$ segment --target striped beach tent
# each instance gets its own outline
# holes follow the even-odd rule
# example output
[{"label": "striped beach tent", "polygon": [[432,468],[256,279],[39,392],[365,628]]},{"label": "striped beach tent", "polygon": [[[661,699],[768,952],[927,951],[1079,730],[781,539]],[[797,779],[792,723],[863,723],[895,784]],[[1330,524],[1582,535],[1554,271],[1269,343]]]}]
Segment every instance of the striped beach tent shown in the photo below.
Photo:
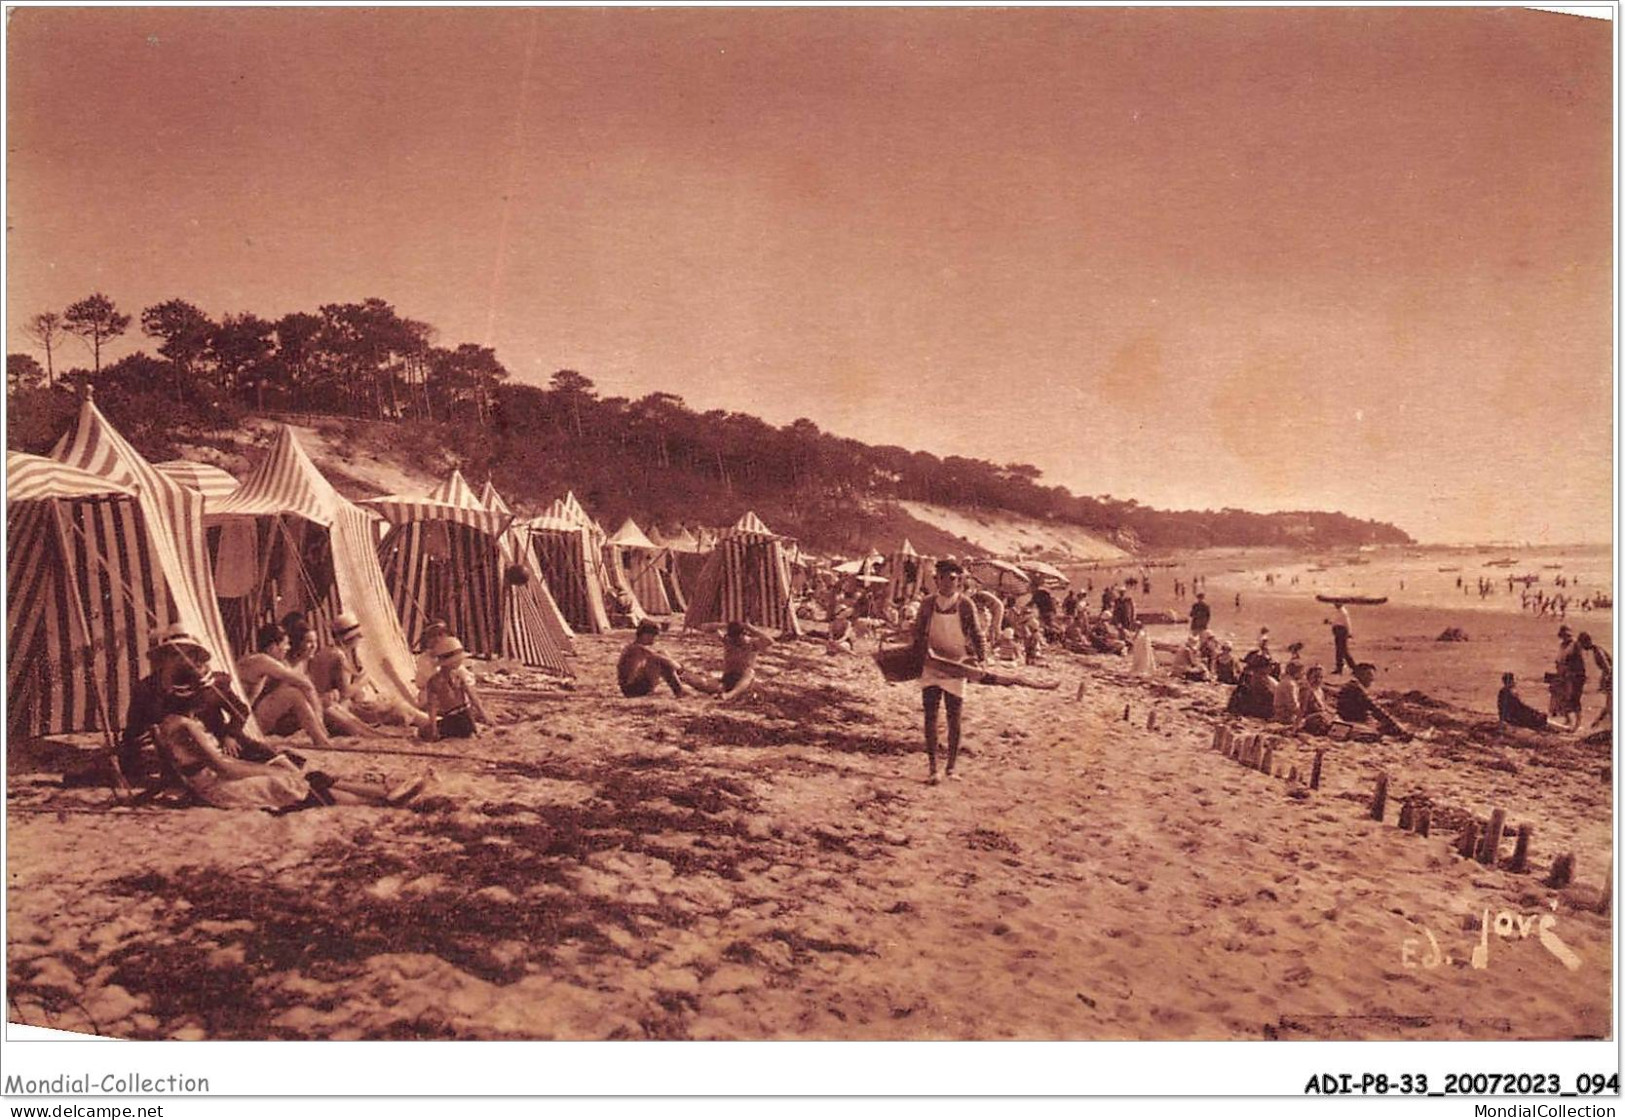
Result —
[{"label": "striped beach tent", "polygon": [[86,386],[74,422],[53,449],[50,458],[132,491],[142,516],[149,565],[154,579],[161,577],[167,594],[152,596],[148,602],[154,614],[131,620],[132,658],[146,650],[150,631],[178,623],[211,654],[213,669],[226,672],[239,690],[230,645],[215,595],[203,524],[204,496],[166,477],[136,451],[96,407]]},{"label": "striped beach tent", "polygon": [[[579,633],[606,633],[612,628],[611,611],[620,582],[611,572],[605,535],[571,493],[553,502],[543,514],[525,524],[533,554],[559,606],[573,629]],[[633,626],[643,615],[636,609],[628,615]]]},{"label": "striped beach tent", "polygon": [[893,603],[905,603],[918,596],[921,589],[930,586],[932,558],[921,556],[906,537],[898,549],[887,558],[886,573],[888,577],[887,601]]},{"label": "striped beach tent", "polygon": [[532,569],[504,552],[503,539],[513,520],[511,514],[489,509],[458,471],[423,497],[392,495],[365,502],[391,525],[379,547],[379,560],[406,637],[415,646],[420,640],[425,626],[430,619],[444,619],[471,655],[483,657],[514,656],[523,663],[559,675],[571,676],[564,650],[538,622],[543,613],[514,603],[515,597],[532,600],[542,588]]},{"label": "striped beach tent", "polygon": [[670,553],[653,542],[630,516],[608,540],[614,560],[640,605],[651,615],[670,615],[675,609],[667,587],[675,574],[670,570]]},{"label": "striped beach tent", "polygon": [[774,534],[754,512],[748,512],[732,527],[721,534],[693,588],[684,624],[692,629],[708,622],[740,621],[772,629],[799,634],[799,624],[792,605],[790,572],[786,549],[787,539]]},{"label": "striped beach tent", "polygon": [[691,596],[693,588],[697,587],[699,577],[704,568],[710,548],[703,544],[687,527],[680,527],[678,533],[665,540],[664,544],[671,552],[676,580],[682,589],[685,597]]},{"label": "striped beach tent", "polygon": [[121,722],[134,686],[144,672],[143,656],[152,622],[171,613],[170,598],[134,488],[39,456],[7,453],[8,736],[20,738],[97,729],[109,734]]},{"label": "striped beach tent", "polygon": [[253,650],[253,631],[260,624],[296,610],[306,614],[321,644],[329,642],[331,621],[342,611],[353,612],[363,627],[359,655],[362,666],[380,687],[392,689],[399,699],[413,703],[415,665],[376,555],[371,517],[332,488],[299,444],[292,428],[278,427],[267,457],[228,496],[206,499],[205,514],[215,560],[215,583],[233,639],[244,653]]},{"label": "striped beach tent", "polygon": [[663,555],[660,567],[667,598],[672,607],[674,613],[682,614],[687,611],[688,601],[684,583],[681,577],[679,567],[680,553],[672,547],[670,541],[660,533],[658,527],[652,526],[645,532],[649,539]]},{"label": "striped beach tent", "polygon": [[[528,664],[541,664],[545,661],[563,662],[552,653],[575,654],[574,635],[531,555],[523,529],[517,522],[511,522],[499,539],[505,571],[511,574],[504,604],[504,655]],[[479,499],[488,509],[507,514],[513,513],[488,479]],[[545,648],[528,648],[540,642]],[[567,668],[556,671],[572,675]],[[515,573],[523,573],[522,583]]]}]

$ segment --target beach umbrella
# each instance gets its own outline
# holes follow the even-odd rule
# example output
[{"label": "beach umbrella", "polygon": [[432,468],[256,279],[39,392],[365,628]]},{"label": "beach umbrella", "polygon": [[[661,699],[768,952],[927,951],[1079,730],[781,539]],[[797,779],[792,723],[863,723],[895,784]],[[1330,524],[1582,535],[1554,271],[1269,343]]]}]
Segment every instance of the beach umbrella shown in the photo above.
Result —
[{"label": "beach umbrella", "polygon": [[1045,562],[1033,560],[1023,562],[1019,567],[1038,585],[1054,584],[1062,587],[1069,586],[1070,580],[1065,574],[1055,567]]},{"label": "beach umbrella", "polygon": [[992,590],[1022,592],[1031,591],[1032,581],[1022,569],[1008,562],[992,558],[983,558],[968,561],[965,565],[967,573]]}]

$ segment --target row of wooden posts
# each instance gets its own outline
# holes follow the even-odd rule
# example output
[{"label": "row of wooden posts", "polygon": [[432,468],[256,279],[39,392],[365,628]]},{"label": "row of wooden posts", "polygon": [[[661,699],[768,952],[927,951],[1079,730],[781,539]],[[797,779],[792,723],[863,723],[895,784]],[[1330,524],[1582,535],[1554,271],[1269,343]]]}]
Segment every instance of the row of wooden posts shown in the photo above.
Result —
[{"label": "row of wooden posts", "polygon": [[[1275,753],[1275,740],[1265,734],[1237,735],[1230,725],[1221,723],[1215,727],[1212,744],[1214,749],[1245,767],[1276,777],[1281,777],[1294,785],[1303,780],[1297,765],[1284,764],[1281,773],[1277,772]],[[1316,750],[1308,780],[1309,789],[1320,788],[1325,750]]]},{"label": "row of wooden posts", "polygon": [[[1295,784],[1303,781],[1296,765],[1276,769],[1275,740],[1263,733],[1237,734],[1229,724],[1221,723],[1214,727],[1212,747],[1243,766]],[[1500,849],[1506,826],[1506,811],[1498,808],[1492,812],[1488,824],[1481,829],[1476,819],[1467,821],[1454,847],[1459,855],[1492,867],[1500,863]],[[1432,821],[1431,805],[1414,805],[1408,798],[1401,806],[1397,827],[1425,838],[1430,836]],[[1533,827],[1528,824],[1519,825],[1512,855],[1505,865],[1507,872],[1528,873]],[[1543,885],[1558,890],[1573,882],[1575,858],[1571,852],[1556,857]],[[1378,776],[1369,812],[1372,819],[1383,822],[1386,814],[1389,778],[1385,773]],[[1307,783],[1310,789],[1321,788],[1325,749],[1317,749]],[[1612,874],[1603,897],[1611,898]],[[1154,712],[1147,724],[1154,729]]]},{"label": "row of wooden posts", "polygon": [[[1466,821],[1454,846],[1458,856],[1464,859],[1474,859],[1482,865],[1493,867],[1500,865],[1500,849],[1505,832],[1507,815],[1505,809],[1495,808],[1483,829],[1475,818]],[[1402,804],[1397,827],[1424,837],[1430,836],[1431,806],[1414,807],[1409,799]],[[1519,824],[1513,852],[1503,869],[1516,874],[1527,874],[1533,829],[1530,824]],[[1553,889],[1562,889],[1573,881],[1575,857],[1572,853],[1565,853],[1554,860],[1543,885]],[[1377,777],[1369,811],[1371,819],[1381,822],[1385,819],[1389,780],[1387,773]]]}]

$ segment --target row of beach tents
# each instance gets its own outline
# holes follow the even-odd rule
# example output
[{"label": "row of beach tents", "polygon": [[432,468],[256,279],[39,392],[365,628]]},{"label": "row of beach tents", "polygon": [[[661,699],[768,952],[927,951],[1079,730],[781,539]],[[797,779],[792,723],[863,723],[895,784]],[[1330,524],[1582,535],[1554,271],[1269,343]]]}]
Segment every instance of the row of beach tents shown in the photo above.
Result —
[{"label": "row of beach tents", "polygon": [[345,610],[358,616],[366,636],[359,653],[373,680],[409,700],[415,695],[413,651],[430,619],[444,619],[474,657],[506,657],[549,673],[569,677],[575,636],[680,613],[686,626],[736,619],[795,633],[793,545],[749,513],[706,545],[687,530],[668,539],[629,520],[610,535],[568,494],[535,519],[519,519],[489,483],[477,494],[458,472],[425,495],[392,495],[355,504],[338,493],[304,452],[290,427],[279,427],[266,457],[241,481],[216,468],[189,462],[149,464],[86,396],[75,419],[47,457],[8,452],[7,516],[8,734],[21,737],[117,728],[145,667],[145,654],[156,631],[178,624],[210,651],[212,667],[232,675],[236,656],[251,650],[256,627],[296,609],[308,617],[320,643],[328,640],[331,620]]},{"label": "row of beach tents", "polygon": [[[519,518],[489,483],[477,494],[458,471],[428,493],[349,501],[325,479],[287,426],[278,427],[265,458],[241,481],[216,467],[189,461],[150,464],[119,434],[86,394],[71,426],[47,457],[8,452],[7,516],[8,734],[25,737],[116,728],[142,675],[152,634],[177,623],[211,652],[211,666],[229,674],[262,623],[299,610],[323,643],[337,614],[351,611],[362,624],[361,661],[375,682],[409,700],[415,696],[414,653],[430,620],[444,620],[473,656],[505,658],[568,678],[575,637],[679,614],[688,627],[737,619],[780,632],[801,632],[793,602],[819,571],[884,587],[887,601],[902,602],[930,587],[933,558],[920,555],[906,539],[898,550],[831,565],[807,555],[749,511],[725,531],[662,535],[629,519],[611,535],[568,493],[535,518]],[[969,562],[983,584],[1002,591],[1062,574],[1045,566],[987,559]]]}]

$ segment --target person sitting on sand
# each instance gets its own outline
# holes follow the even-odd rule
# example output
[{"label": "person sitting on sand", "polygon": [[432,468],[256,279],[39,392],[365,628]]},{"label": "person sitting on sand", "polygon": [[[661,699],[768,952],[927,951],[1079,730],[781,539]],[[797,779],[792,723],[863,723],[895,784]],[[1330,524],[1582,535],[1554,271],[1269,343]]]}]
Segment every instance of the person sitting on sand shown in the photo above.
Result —
[{"label": "person sitting on sand", "polygon": [[1233,715],[1266,720],[1273,718],[1276,681],[1258,663],[1243,664],[1240,680],[1233,691],[1227,704],[1227,712]]},{"label": "person sitting on sand", "polygon": [[1498,717],[1505,725],[1543,731],[1550,730],[1550,718],[1526,703],[1517,693],[1514,673],[1509,671],[1502,674],[1502,686],[1497,697]]},{"label": "person sitting on sand", "polygon": [[1276,722],[1289,725],[1296,725],[1302,714],[1300,687],[1302,676],[1302,663],[1298,661],[1290,661],[1275,688],[1273,700],[1273,718]]},{"label": "person sitting on sand", "polygon": [[279,623],[261,625],[257,635],[257,651],[240,659],[236,665],[238,676],[248,693],[248,701],[263,732],[268,735],[287,736],[303,729],[317,748],[332,749],[332,744],[324,727],[321,698],[309,678],[286,663],[289,647],[288,633]]},{"label": "person sitting on sand", "polygon": [[1240,668],[1234,656],[1232,642],[1220,642],[1213,664],[1214,677],[1218,683],[1228,685],[1238,685],[1240,677]]},{"label": "person sitting on sand", "polygon": [[1337,722],[1331,705],[1324,692],[1325,671],[1319,663],[1310,666],[1305,672],[1303,685],[1299,693],[1300,716],[1295,728],[1312,734],[1327,735]]},{"label": "person sitting on sand", "polygon": [[709,632],[721,632],[724,657],[719,700],[731,700],[749,689],[755,678],[755,666],[760,654],[774,643],[774,639],[768,631],[754,625],[735,620],[727,623],[706,623],[699,628]]},{"label": "person sitting on sand", "polygon": [[175,693],[180,710],[165,717],[154,732],[161,758],[202,804],[221,809],[253,808],[281,811],[340,804],[401,806],[416,796],[428,781],[428,775],[391,789],[339,780],[317,770],[301,774],[296,764],[280,754],[267,762],[251,762],[229,756],[199,716],[208,688],[200,678],[181,684]]},{"label": "person sitting on sand", "polygon": [[1369,690],[1377,671],[1376,666],[1368,662],[1361,662],[1355,666],[1352,679],[1345,683],[1337,694],[1336,708],[1339,719],[1350,724],[1374,722],[1382,733],[1404,740],[1412,739],[1412,733],[1389,714],[1370,695]]},{"label": "person sitting on sand", "polygon": [[1200,635],[1198,649],[1203,664],[1210,676],[1215,672],[1215,662],[1220,650],[1221,643],[1211,630],[1203,630]]},{"label": "person sitting on sand", "polygon": [[1280,663],[1274,657],[1270,647],[1270,639],[1267,626],[1260,635],[1257,647],[1248,653],[1243,660],[1243,665],[1252,665],[1260,668],[1272,678],[1278,678],[1282,675]]},{"label": "person sitting on sand", "polygon": [[133,686],[116,754],[119,771],[127,783],[144,787],[163,774],[163,767],[154,768],[153,732],[165,717],[178,711],[177,685],[196,676],[206,681],[208,699],[199,716],[228,752],[251,761],[268,759],[277,753],[244,732],[250,705],[233,691],[229,674],[208,672],[211,653],[189,635],[182,624],[174,624],[156,632],[147,655],[153,671]]},{"label": "person sitting on sand", "polygon": [[682,667],[673,659],[653,647],[661,632],[660,625],[645,619],[636,629],[633,641],[624,647],[617,663],[617,680],[623,696],[630,698],[648,697],[662,680],[669,686],[674,696],[680,697],[685,694]]},{"label": "person sitting on sand", "polygon": [[427,707],[427,683],[437,672],[438,666],[432,651],[434,644],[441,638],[449,634],[449,626],[443,619],[432,619],[425,623],[415,655],[414,684],[417,690],[416,705],[420,710]]},{"label": "person sitting on sand", "polygon": [[1090,642],[1096,651],[1107,654],[1122,655],[1127,651],[1127,645],[1120,633],[1111,623],[1107,615],[1103,613],[1096,617],[1090,628]]},{"label": "person sitting on sand", "polygon": [[466,667],[466,652],[458,638],[447,635],[437,639],[431,651],[436,659],[437,671],[425,685],[427,722],[420,732],[420,737],[430,742],[444,738],[477,738],[479,725],[492,723],[483,706],[472,671]]},{"label": "person sitting on sand", "polygon": [[337,698],[318,685],[312,675],[311,668],[318,654],[316,634],[305,624],[301,624],[289,632],[290,649],[287,659],[288,667],[308,680],[315,687],[320,706],[323,724],[329,735],[363,737],[373,734],[373,727],[354,713]]},{"label": "person sitting on sand", "polygon": [[935,572],[937,594],[925,603],[914,629],[914,648],[923,666],[920,679],[924,712],[924,734],[929,763],[928,784],[937,784],[937,719],[939,707],[946,708],[948,749],[945,773],[950,780],[955,779],[961,736],[961,718],[965,679],[942,663],[985,662],[986,649],[976,608],[959,590],[964,568],[954,559],[945,558],[937,562]]},{"label": "person sitting on sand", "polygon": [[1208,666],[1202,656],[1199,636],[1192,632],[1175,655],[1172,668],[1176,675],[1187,681],[1203,681],[1208,679]]},{"label": "person sitting on sand", "polygon": [[383,693],[359,660],[359,647],[365,635],[359,619],[353,613],[346,611],[339,614],[331,623],[332,644],[316,652],[310,660],[307,672],[330,711],[338,707],[368,725],[415,726],[421,728],[429,722],[427,714],[397,695]]}]

